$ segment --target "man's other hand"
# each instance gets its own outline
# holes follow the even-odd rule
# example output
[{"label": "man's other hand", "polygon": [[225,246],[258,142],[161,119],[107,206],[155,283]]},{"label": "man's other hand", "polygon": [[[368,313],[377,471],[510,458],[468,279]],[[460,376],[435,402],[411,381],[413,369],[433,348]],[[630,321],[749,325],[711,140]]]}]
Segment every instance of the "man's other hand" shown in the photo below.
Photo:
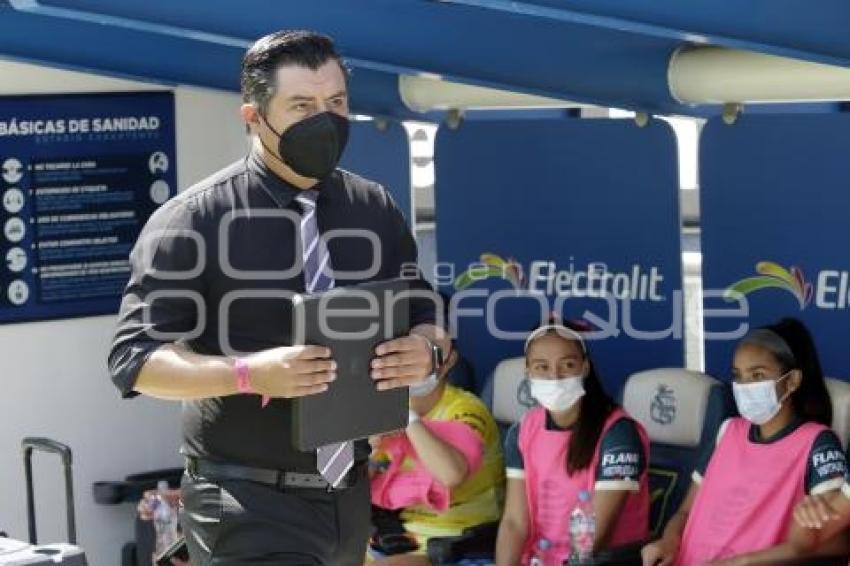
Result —
[{"label": "man's other hand", "polygon": [[381,343],[376,349],[376,355],[371,364],[371,376],[376,381],[378,390],[385,390],[409,386],[419,382],[432,373],[433,369],[431,342],[426,337],[415,334]]},{"label": "man's other hand", "polygon": [[337,364],[331,357],[331,351],[327,347],[307,345],[304,346],[278,347],[258,352],[245,358],[249,371],[251,383],[256,392],[267,397],[296,398],[321,393],[327,390],[330,383],[336,379]]}]

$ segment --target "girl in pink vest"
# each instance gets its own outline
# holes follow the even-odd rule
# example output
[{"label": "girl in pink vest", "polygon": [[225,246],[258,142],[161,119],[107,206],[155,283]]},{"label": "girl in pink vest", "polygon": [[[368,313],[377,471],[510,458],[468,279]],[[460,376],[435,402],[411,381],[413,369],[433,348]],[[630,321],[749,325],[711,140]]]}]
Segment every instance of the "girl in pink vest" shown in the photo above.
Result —
[{"label": "girl in pink vest", "polygon": [[752,331],[739,344],[734,354],[732,374],[734,397],[741,417],[730,419],[721,427],[713,451],[695,471],[692,485],[680,509],[667,526],[661,539],[643,548],[644,565],[669,564],[687,566],[771,563],[800,556],[794,546],[785,542],[792,524],[793,507],[808,494],[826,493],[841,487],[846,466],[844,453],[836,436],[828,427],[832,419],[831,403],[812,339],[805,327],[798,320],[786,319],[776,324]]},{"label": "girl in pink vest", "polygon": [[595,372],[582,337],[573,329],[559,324],[547,324],[533,331],[526,341],[526,369],[531,395],[542,405],[532,409],[509,432],[504,446],[508,480],[506,504],[497,539],[496,561],[497,565],[539,564],[560,566],[570,555],[569,514],[576,507],[581,492],[589,492],[596,519],[595,551],[645,539],[648,533],[649,497],[647,472],[648,440],[645,431],[606,395]]}]

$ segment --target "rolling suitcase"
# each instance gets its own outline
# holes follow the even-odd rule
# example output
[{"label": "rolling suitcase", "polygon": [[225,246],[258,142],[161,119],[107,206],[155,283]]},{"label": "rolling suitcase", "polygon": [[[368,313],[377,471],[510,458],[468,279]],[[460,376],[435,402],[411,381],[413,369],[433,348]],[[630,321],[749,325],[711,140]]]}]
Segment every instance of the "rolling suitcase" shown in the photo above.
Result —
[{"label": "rolling suitcase", "polygon": [[[76,545],[76,532],[72,474],[72,457],[70,447],[50,439],[29,437],[23,439],[22,444],[26,483],[29,543],[0,537],[0,566],[35,566],[57,564],[69,566],[87,566],[86,558],[83,550]],[[35,450],[57,454],[63,462],[66,490],[66,511],[69,544],[37,545],[37,537],[32,473],[32,454]]]}]

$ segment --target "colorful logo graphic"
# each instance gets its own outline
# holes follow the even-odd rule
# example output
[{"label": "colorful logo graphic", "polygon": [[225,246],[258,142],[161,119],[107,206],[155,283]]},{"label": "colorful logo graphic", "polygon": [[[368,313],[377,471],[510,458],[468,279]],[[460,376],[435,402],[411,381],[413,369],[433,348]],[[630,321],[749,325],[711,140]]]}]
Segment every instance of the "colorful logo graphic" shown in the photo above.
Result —
[{"label": "colorful logo graphic", "polygon": [[724,299],[729,300],[734,300],[739,297],[761,289],[770,288],[777,288],[785,290],[795,296],[802,310],[811,302],[813,291],[813,285],[806,281],[802,270],[795,266],[791,266],[790,271],[773,262],[767,261],[762,261],[756,264],[756,272],[760,275],[743,279],[730,286],[724,293]]},{"label": "colorful logo graphic", "polygon": [[490,278],[500,278],[509,281],[516,290],[525,287],[525,277],[522,266],[513,258],[504,259],[497,255],[490,253],[483,253],[480,257],[480,263],[471,266],[456,278],[453,285],[456,290],[463,290],[475,282]]}]

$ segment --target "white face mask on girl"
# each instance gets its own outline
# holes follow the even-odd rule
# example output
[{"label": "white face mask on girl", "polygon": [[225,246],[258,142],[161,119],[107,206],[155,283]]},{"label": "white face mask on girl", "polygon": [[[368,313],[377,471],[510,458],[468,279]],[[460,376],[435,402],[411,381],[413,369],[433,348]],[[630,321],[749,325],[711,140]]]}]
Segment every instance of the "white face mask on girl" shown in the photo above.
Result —
[{"label": "white face mask on girl", "polygon": [[772,419],[781,409],[782,403],[788,397],[787,393],[781,400],[777,398],[776,385],[792,373],[789,371],[776,380],[769,380],[751,383],[732,383],[733,393],[739,413],[743,417],[756,425],[763,425]]},{"label": "white face mask on girl", "polygon": [[582,376],[572,376],[563,378],[555,379],[528,378],[531,394],[547,411],[560,412],[570,409],[585,393]]}]

